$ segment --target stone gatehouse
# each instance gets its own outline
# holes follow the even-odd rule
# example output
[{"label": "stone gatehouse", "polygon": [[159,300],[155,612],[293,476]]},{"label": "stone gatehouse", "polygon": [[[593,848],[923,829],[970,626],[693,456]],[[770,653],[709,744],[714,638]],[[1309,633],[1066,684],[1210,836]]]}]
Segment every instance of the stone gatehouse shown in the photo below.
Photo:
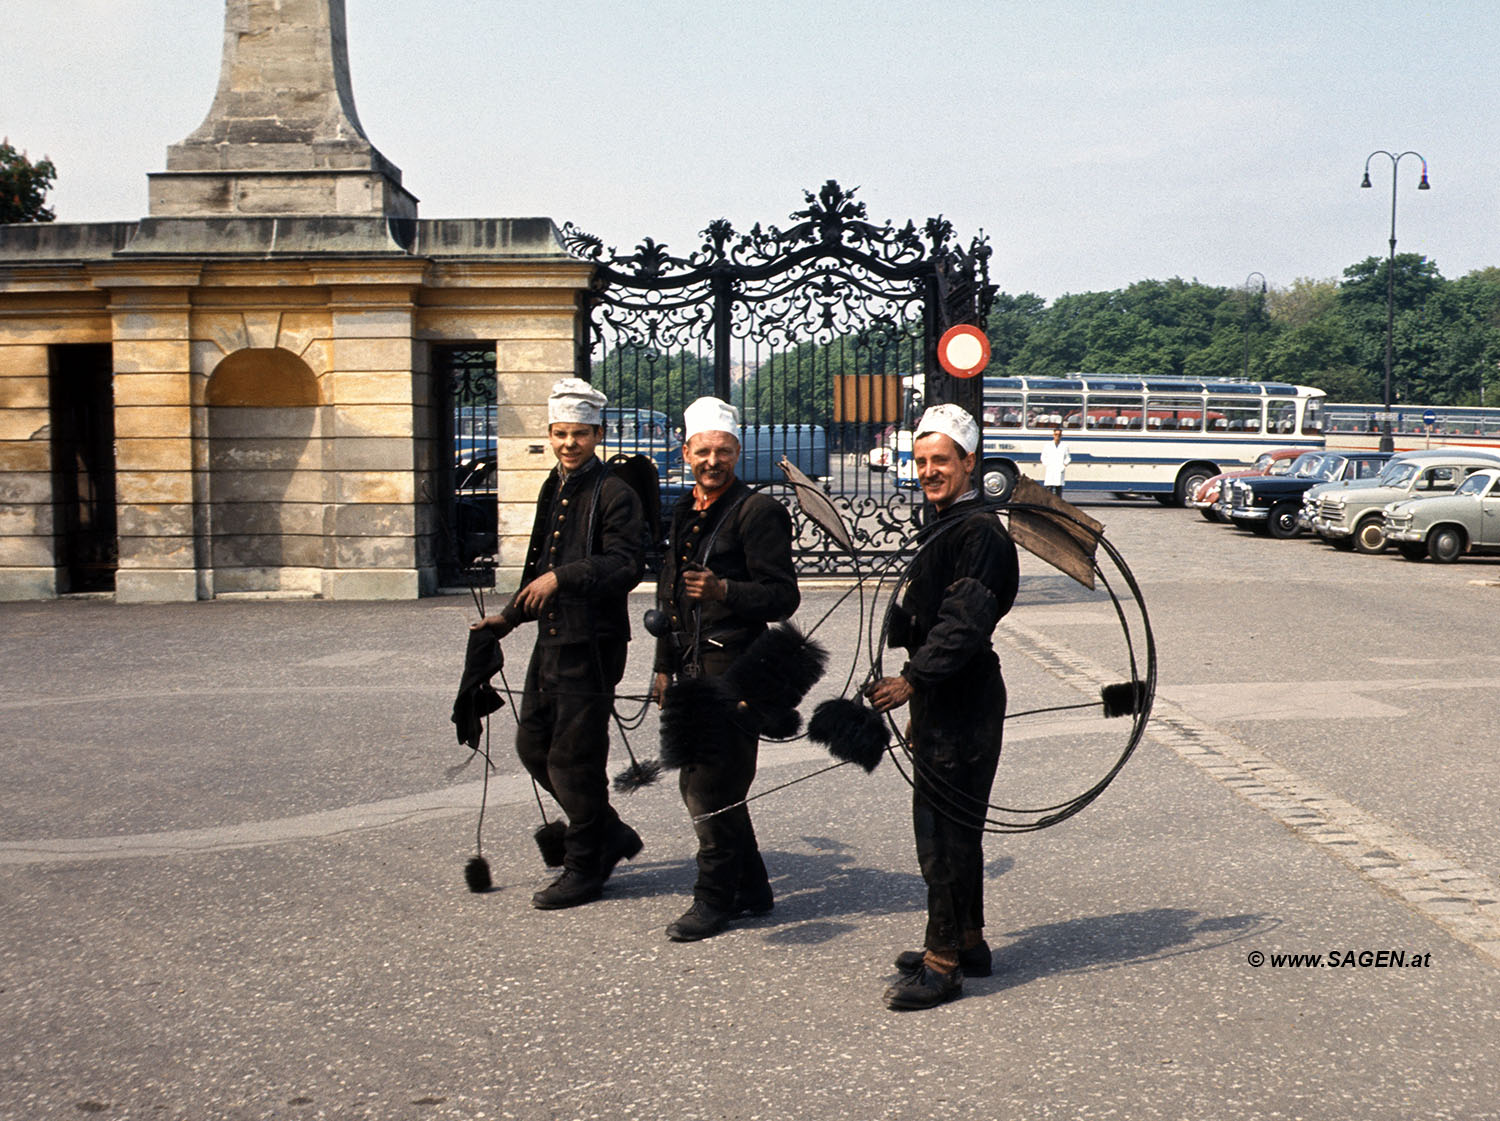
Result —
[{"label": "stone gatehouse", "polygon": [[533,496],[546,465],[540,442],[549,385],[574,371],[581,298],[591,267],[568,256],[550,218],[424,220],[398,169],[367,140],[353,106],[341,0],[228,0],[219,89],[203,126],[167,150],[166,168],[150,176],[150,215],[135,222],[0,226],[0,599],[39,599],[72,592],[111,591],[119,602],[189,600],[228,595],[312,595],[342,599],[410,598],[435,590],[444,533],[438,497],[452,489],[452,410],[438,366],[452,347],[492,353],[496,376],[500,570],[518,570]]}]

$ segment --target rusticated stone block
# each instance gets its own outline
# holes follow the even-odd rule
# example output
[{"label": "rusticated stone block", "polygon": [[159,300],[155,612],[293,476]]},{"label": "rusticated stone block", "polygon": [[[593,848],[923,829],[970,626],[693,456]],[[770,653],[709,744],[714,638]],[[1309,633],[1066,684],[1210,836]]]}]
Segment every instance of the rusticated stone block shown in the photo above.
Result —
[{"label": "rusticated stone block", "polygon": [[410,536],[414,531],[415,511],[420,508],[407,504],[348,504],[328,507],[324,524],[329,535],[343,538],[366,537],[391,537]]},{"label": "rusticated stone block", "polygon": [[332,470],[369,471],[412,471],[414,463],[417,441],[409,437],[375,437],[371,438],[346,438],[329,442],[324,466]]},{"label": "rusticated stone block", "polygon": [[194,507],[187,503],[167,503],[145,504],[130,503],[117,505],[118,532],[121,537],[142,537],[156,535],[190,537],[194,531]]},{"label": "rusticated stone block", "polygon": [[121,374],[117,373],[113,380],[113,393],[116,406],[187,406],[192,404],[192,377],[185,373],[143,373]]},{"label": "rusticated stone block", "polygon": [[185,471],[123,471],[116,474],[117,500],[122,503],[180,503],[191,502],[193,498],[193,472]]},{"label": "rusticated stone block", "polygon": [[212,540],[210,549],[212,564],[217,573],[228,567],[249,568],[304,567],[322,567],[325,561],[326,541],[322,536],[307,536],[290,534],[216,535]]},{"label": "rusticated stone block", "polygon": [[414,481],[410,473],[372,471],[368,472],[339,472],[334,477],[335,501],[347,503],[406,503],[414,501]]},{"label": "rusticated stone block", "polygon": [[324,436],[329,428],[326,419],[327,408],[310,406],[279,407],[263,406],[212,406],[207,409],[208,433],[213,440],[274,438],[278,439],[301,438],[313,439]]},{"label": "rusticated stone block", "polygon": [[174,537],[155,535],[146,537],[134,537],[122,536],[118,539],[119,563],[121,569],[193,569],[196,562],[195,546],[192,537]]},{"label": "rusticated stone block", "polygon": [[339,569],[399,569],[412,567],[415,562],[415,543],[412,537],[360,537],[356,538],[335,538],[333,542],[334,550],[332,567]]},{"label": "rusticated stone block", "polygon": [[419,593],[421,585],[415,568],[376,570],[328,570],[323,573],[323,597],[332,600],[403,600],[415,598]]},{"label": "rusticated stone block", "polygon": [[189,437],[177,438],[136,438],[117,441],[115,464],[118,471],[151,472],[183,470],[190,470],[192,465],[193,442]]},{"label": "rusticated stone block", "polygon": [[0,380],[0,409],[33,408],[48,409],[50,402],[49,382],[47,377],[2,376]]},{"label": "rusticated stone block", "polygon": [[326,507],[321,503],[247,501],[243,502],[218,502],[211,505],[208,530],[213,536],[226,535],[287,534],[310,536],[321,536],[325,533]]},{"label": "rusticated stone block", "polygon": [[279,596],[298,596],[315,597],[321,594],[323,586],[323,570],[321,566],[301,568],[289,566],[232,568],[212,569],[212,588],[214,596],[240,596],[248,598]]},{"label": "rusticated stone block", "polygon": [[191,415],[189,406],[140,406],[120,407],[115,408],[115,432],[117,440],[126,440],[137,437],[148,438],[163,438],[184,437],[191,434]]},{"label": "rusticated stone block", "polygon": [[0,344],[0,377],[39,377],[45,380],[50,370],[47,345],[33,345],[5,342]]},{"label": "rusticated stone block", "polygon": [[0,499],[17,504],[51,504],[55,498],[51,474],[40,472],[0,472]]},{"label": "rusticated stone block", "polygon": [[325,454],[324,441],[310,438],[235,438],[217,437],[208,441],[207,464],[211,471],[261,471],[268,470],[291,471],[316,471],[322,469]]},{"label": "rusticated stone block", "polygon": [[139,569],[121,568],[116,574],[116,586],[115,599],[118,604],[192,601],[197,599],[197,580],[193,570]]},{"label": "rusticated stone block", "polygon": [[0,441],[24,441],[37,439],[46,433],[50,424],[50,415],[46,408],[14,408],[0,410]]},{"label": "rusticated stone block", "polygon": [[211,472],[209,482],[211,499],[214,503],[227,502],[262,502],[266,501],[320,503],[324,501],[330,484],[323,472],[261,470],[255,471]]},{"label": "rusticated stone block", "polygon": [[51,451],[50,442],[43,440],[0,440],[0,472],[18,471],[47,472],[51,471]]},{"label": "rusticated stone block", "polygon": [[409,405],[354,405],[334,407],[332,419],[333,435],[337,437],[410,437],[428,434],[426,429],[430,429],[431,420],[426,417],[427,409],[419,412]]},{"label": "rusticated stone block", "polygon": [[[7,503],[0,506],[0,537],[49,537],[54,531],[54,508],[51,504]],[[0,493],[5,493],[5,479],[0,475]]]}]

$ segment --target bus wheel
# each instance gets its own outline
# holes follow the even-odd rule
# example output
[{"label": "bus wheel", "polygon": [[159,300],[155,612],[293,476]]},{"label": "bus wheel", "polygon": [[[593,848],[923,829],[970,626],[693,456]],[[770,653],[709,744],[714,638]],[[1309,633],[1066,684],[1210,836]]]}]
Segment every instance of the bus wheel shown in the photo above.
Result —
[{"label": "bus wheel", "polygon": [[985,498],[993,502],[1007,502],[1011,496],[1017,482],[1015,470],[1003,462],[986,461],[983,466],[982,475],[982,484]]},{"label": "bus wheel", "polygon": [[1218,473],[1216,468],[1212,468],[1206,465],[1193,465],[1184,469],[1178,477],[1173,493],[1171,504],[1184,507],[1188,506],[1193,494],[1201,484]]},{"label": "bus wheel", "polygon": [[1432,560],[1439,563],[1453,563],[1462,556],[1465,548],[1463,535],[1454,527],[1443,527],[1434,531],[1429,537],[1427,551]]},{"label": "bus wheel", "polygon": [[1372,555],[1384,552],[1387,547],[1380,516],[1365,518],[1357,524],[1353,536],[1354,549],[1363,554]]},{"label": "bus wheel", "polygon": [[1271,536],[1278,539],[1289,539],[1297,536],[1301,531],[1297,523],[1297,515],[1299,507],[1298,503],[1284,503],[1272,508],[1266,525]]}]

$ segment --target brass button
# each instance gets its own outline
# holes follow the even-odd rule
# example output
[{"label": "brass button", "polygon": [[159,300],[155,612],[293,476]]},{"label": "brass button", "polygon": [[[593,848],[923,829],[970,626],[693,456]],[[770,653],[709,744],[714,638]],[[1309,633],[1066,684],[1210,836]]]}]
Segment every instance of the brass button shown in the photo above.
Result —
[{"label": "brass button", "polygon": [[558,632],[556,628],[549,628],[549,636],[556,636]]},{"label": "brass button", "polygon": [[563,498],[560,504],[565,507],[569,504],[569,499]]},{"label": "brass button", "polygon": [[559,538],[560,536],[560,531],[554,531],[553,535],[551,535],[555,538]]}]

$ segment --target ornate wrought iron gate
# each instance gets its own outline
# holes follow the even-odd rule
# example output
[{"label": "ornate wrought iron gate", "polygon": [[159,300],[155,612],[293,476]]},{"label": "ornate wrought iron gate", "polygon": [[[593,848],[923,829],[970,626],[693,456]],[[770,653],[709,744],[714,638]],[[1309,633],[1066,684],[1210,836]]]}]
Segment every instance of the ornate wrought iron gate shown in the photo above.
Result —
[{"label": "ornate wrought iron gate", "polygon": [[[823,482],[864,554],[899,550],[907,539],[920,495],[898,469],[900,433],[922,404],[953,399],[979,414],[980,380],[959,381],[937,371],[936,342],[956,322],[983,325],[994,290],[988,283],[989,245],[981,233],[966,249],[955,243],[951,224],[940,218],[899,228],[867,222],[864,204],[830,180],[791,216],[794,226],[737,232],[724,219],[710,223],[696,252],[679,258],[649,238],[626,256],[570,225],[563,231],[568,250],[597,267],[585,307],[589,325],[578,356],[578,371],[611,397],[610,448],[652,453],[673,487],[685,485],[675,432],[685,404],[709,392],[741,407],[743,455],[738,473],[753,484],[778,481],[774,464],[783,454]],[[806,572],[849,572],[859,562],[809,526],[798,543],[800,569]]]}]

